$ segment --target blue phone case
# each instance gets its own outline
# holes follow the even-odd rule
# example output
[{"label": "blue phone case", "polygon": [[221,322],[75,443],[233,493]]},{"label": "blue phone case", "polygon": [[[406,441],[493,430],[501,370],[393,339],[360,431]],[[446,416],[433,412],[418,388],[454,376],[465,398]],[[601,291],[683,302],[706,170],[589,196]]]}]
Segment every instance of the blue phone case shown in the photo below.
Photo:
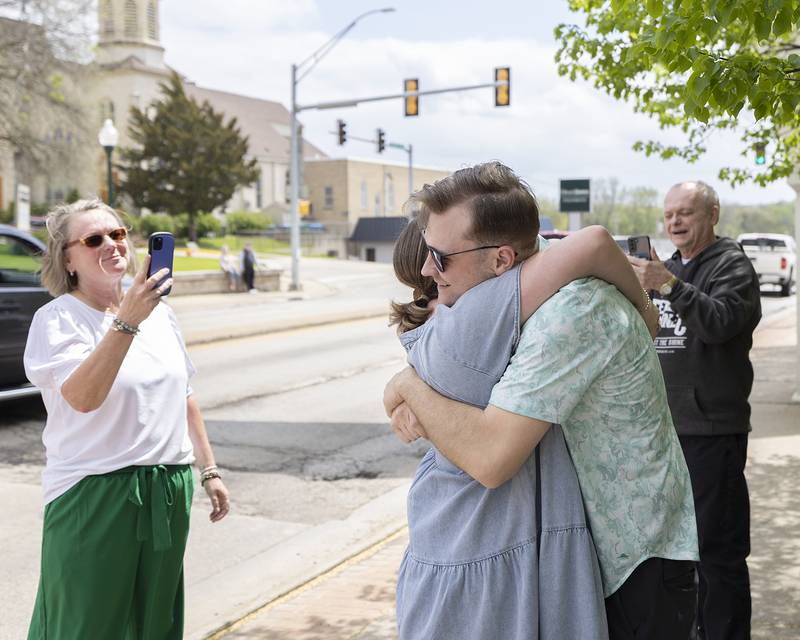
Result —
[{"label": "blue phone case", "polygon": [[[159,284],[172,277],[173,269],[173,260],[175,243],[173,235],[168,232],[156,232],[149,237],[148,246],[148,252],[151,257],[151,260],[148,271],[148,277],[166,267],[169,269],[169,274],[159,282]],[[161,294],[163,296],[168,295],[171,291],[171,287]]]}]

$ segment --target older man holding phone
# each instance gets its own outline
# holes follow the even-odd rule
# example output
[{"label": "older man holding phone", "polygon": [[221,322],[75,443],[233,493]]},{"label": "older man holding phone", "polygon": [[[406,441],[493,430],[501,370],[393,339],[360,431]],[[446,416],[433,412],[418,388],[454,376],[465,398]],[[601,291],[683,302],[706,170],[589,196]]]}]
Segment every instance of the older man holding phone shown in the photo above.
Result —
[{"label": "older man holding phone", "polygon": [[698,637],[712,640],[750,638],[751,599],[746,558],[750,551],[748,490],[744,475],[751,410],[748,401],[754,375],[749,356],[753,332],[761,317],[760,292],[757,274],[737,241],[714,235],[720,212],[719,200],[713,188],[700,181],[678,183],[667,192],[664,205],[665,228],[677,251],[663,263],[652,249],[650,259],[628,257],[644,288],[656,292],[661,328],[655,342],[665,379],[669,406],[690,473],[697,517],[700,553],[697,625]]}]

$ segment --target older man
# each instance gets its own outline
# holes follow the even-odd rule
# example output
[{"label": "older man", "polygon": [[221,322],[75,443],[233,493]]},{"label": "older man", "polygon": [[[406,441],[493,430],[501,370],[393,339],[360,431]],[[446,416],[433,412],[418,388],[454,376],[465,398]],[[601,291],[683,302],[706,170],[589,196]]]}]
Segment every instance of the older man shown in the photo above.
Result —
[{"label": "older man", "polygon": [[662,327],[655,341],[666,383],[669,405],[691,476],[698,527],[700,551],[699,573],[698,636],[710,640],[750,638],[750,589],[746,558],[749,553],[749,496],[744,473],[751,411],[748,399],[752,387],[753,371],[749,356],[753,332],[761,317],[759,281],[749,260],[735,240],[715,236],[714,227],[719,221],[719,200],[711,186],[699,181],[677,184],[668,191],[663,209],[666,230],[677,251],[664,263],[653,252],[651,261],[629,257],[644,288],[658,292]]}]

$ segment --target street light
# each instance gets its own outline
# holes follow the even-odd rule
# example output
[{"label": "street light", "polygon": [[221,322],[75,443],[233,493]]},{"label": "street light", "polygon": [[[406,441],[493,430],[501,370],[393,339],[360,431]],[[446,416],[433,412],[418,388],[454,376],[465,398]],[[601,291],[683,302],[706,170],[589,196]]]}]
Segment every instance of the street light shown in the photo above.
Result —
[{"label": "street light", "polygon": [[291,131],[290,154],[290,196],[291,218],[292,276],[290,290],[300,290],[299,270],[300,254],[300,220],[298,203],[299,199],[299,179],[300,143],[298,133],[298,114],[302,109],[297,105],[296,96],[298,83],[309,73],[358,22],[367,16],[377,13],[390,13],[396,11],[392,6],[365,12],[357,17],[302,62],[291,66]]},{"label": "street light", "polygon": [[119,134],[111,119],[106,119],[101,129],[98,134],[98,140],[100,144],[105,150],[107,162],[107,189],[108,193],[107,198],[109,206],[114,207],[113,177],[112,174],[112,153],[118,142]]}]

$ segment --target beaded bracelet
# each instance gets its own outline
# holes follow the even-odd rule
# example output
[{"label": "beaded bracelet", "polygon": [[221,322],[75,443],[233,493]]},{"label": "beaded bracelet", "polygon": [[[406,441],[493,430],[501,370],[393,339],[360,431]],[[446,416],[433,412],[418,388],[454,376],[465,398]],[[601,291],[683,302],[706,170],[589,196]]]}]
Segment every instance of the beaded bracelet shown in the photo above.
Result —
[{"label": "beaded bracelet", "polygon": [[218,478],[222,477],[220,473],[215,470],[214,470],[203,473],[201,476],[201,486],[204,486],[205,482],[211,479]]},{"label": "beaded bracelet", "polygon": [[112,328],[117,331],[130,335],[135,336],[139,333],[140,329],[137,327],[129,324],[115,317],[113,320]]},{"label": "beaded bracelet", "polygon": [[643,287],[642,290],[646,300],[646,304],[642,311],[642,313],[646,313],[649,309],[651,305],[651,299],[649,295]]}]

